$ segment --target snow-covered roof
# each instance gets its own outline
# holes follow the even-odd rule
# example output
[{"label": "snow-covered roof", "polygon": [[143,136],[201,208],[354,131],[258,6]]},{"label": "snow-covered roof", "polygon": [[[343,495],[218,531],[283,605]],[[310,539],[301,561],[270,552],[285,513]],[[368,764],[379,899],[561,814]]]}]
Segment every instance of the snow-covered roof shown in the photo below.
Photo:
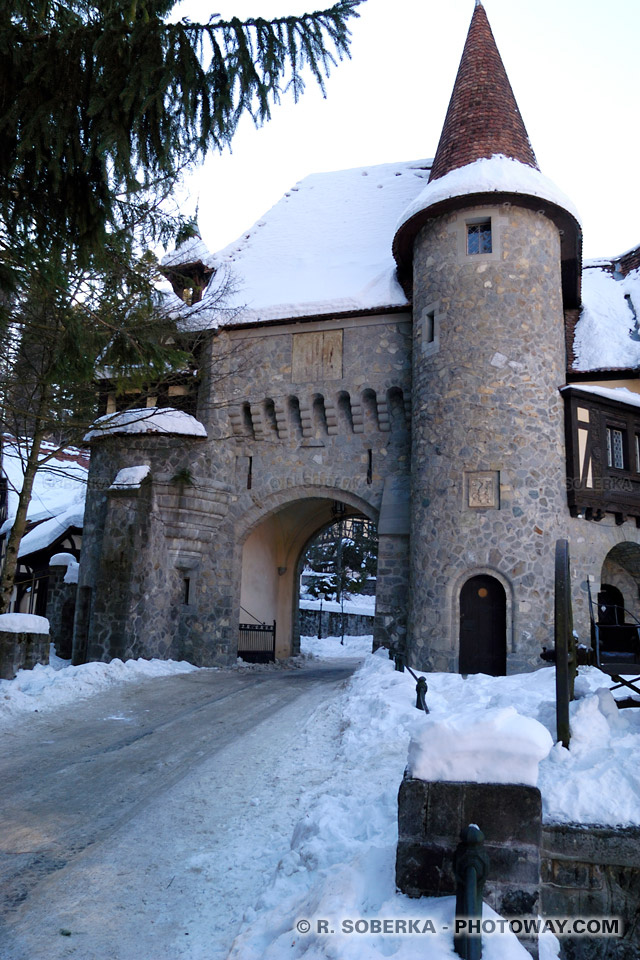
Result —
[{"label": "snow-covered roof", "polygon": [[168,252],[161,260],[161,266],[166,267],[178,267],[200,262],[205,266],[214,266],[213,260],[213,256],[209,251],[206,245],[199,236],[191,236],[184,241],[176,248]]},{"label": "snow-covered roof", "polygon": [[394,231],[399,215],[423,189],[429,174],[431,160],[416,160],[310,175],[291,188],[277,204],[237,240],[206,261],[218,271],[198,304],[182,313],[190,330],[220,326],[220,310],[215,302],[222,283],[228,278],[235,288],[231,300],[224,305],[226,315],[231,311],[235,324],[407,306],[407,299],[397,280],[395,263],[391,252]]},{"label": "snow-covered roof", "polygon": [[599,385],[583,384],[574,384],[567,387],[563,387],[562,390],[572,389],[573,388],[605,398],[628,404],[633,406],[640,407],[640,393],[635,393],[627,388],[619,387],[604,387]]},{"label": "snow-covered roof", "polygon": [[611,272],[612,261],[596,261],[588,264],[583,272],[582,289],[582,312],[575,329],[573,348],[575,358],[574,369],[580,371],[616,368],[640,368],[640,339],[631,338],[636,335],[636,314],[640,319],[640,269],[633,270],[625,277]]},{"label": "snow-covered roof", "polygon": [[65,534],[71,527],[82,528],[85,508],[84,500],[71,504],[67,509],[55,516],[38,524],[21,538],[18,555],[20,559],[48,547]]},{"label": "snow-covered roof", "polygon": [[112,435],[127,434],[169,434],[186,436],[207,437],[205,426],[192,416],[182,411],[171,408],[135,408],[102,416],[96,420],[95,425],[83,438],[87,442]]},{"label": "snow-covered roof", "polygon": [[[18,556],[23,557],[51,544],[71,526],[82,526],[89,460],[87,452],[72,448],[58,452],[36,474],[27,515],[28,525],[37,524],[22,538]],[[12,527],[17,509],[18,495],[23,483],[23,466],[27,451],[27,443],[22,441],[5,440],[2,459],[2,470],[8,481],[8,518],[0,529],[0,535],[6,534]],[[55,448],[46,442],[41,451],[41,459],[50,455]]]},{"label": "snow-covered roof", "polygon": [[397,226],[398,230],[414,216],[443,201],[458,197],[489,193],[507,193],[538,197],[554,204],[569,212],[580,223],[580,217],[574,205],[558,187],[538,170],[517,160],[500,155],[495,155],[487,159],[480,159],[450,172],[438,179],[428,183],[418,196],[411,201],[401,215]]}]

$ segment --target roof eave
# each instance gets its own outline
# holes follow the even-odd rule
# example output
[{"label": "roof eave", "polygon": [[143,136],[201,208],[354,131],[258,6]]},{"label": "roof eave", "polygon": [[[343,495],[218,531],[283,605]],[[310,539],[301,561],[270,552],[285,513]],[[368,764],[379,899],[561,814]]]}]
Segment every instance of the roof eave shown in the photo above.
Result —
[{"label": "roof eave", "polygon": [[420,230],[432,220],[458,210],[478,206],[519,206],[544,214],[558,226],[561,243],[562,282],[564,309],[579,308],[581,301],[581,279],[582,233],[580,225],[571,213],[559,205],[537,196],[520,193],[489,191],[469,194],[445,199],[419,211],[401,225],[393,241],[393,254],[397,264],[399,281],[408,299],[412,297],[413,261],[413,245]]}]

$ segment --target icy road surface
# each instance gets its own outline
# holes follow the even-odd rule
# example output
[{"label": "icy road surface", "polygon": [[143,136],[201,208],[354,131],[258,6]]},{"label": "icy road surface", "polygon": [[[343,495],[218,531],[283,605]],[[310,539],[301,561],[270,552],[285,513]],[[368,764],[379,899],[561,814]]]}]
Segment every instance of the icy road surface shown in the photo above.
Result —
[{"label": "icy road surface", "polygon": [[[301,814],[301,785],[297,770],[304,769],[305,788],[322,783],[331,768],[337,744],[339,714],[328,707],[355,665],[355,660],[284,670],[201,671],[120,686],[47,714],[30,715],[4,731],[0,748],[0,960],[177,960],[185,957],[218,960],[226,956],[246,911],[272,875]],[[323,734],[314,729],[312,757],[301,730],[316,709]]]}]

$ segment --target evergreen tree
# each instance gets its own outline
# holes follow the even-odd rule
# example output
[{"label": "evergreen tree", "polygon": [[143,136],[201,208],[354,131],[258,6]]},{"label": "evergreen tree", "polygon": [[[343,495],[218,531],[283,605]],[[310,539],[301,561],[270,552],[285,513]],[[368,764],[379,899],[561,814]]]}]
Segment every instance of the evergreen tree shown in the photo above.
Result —
[{"label": "evergreen tree", "polygon": [[151,216],[154,208],[147,191],[154,185],[172,189],[179,171],[212,149],[229,144],[242,114],[249,114],[258,125],[269,118],[272,106],[288,90],[297,101],[303,89],[306,69],[322,87],[332,65],[349,53],[349,22],[362,0],[337,0],[329,9],[294,17],[224,21],[215,15],[205,24],[169,20],[175,0],[6,0],[0,8],[0,260],[5,284],[11,280],[11,264],[1,257],[2,248],[14,242],[35,242],[41,251],[60,241],[85,257],[103,245],[108,230],[132,217]]},{"label": "evergreen tree", "polygon": [[317,574],[308,585],[308,593],[313,597],[339,601],[364,592],[368,579],[376,576],[378,540],[375,524],[370,519],[348,518],[339,521],[322,531],[312,542],[307,550],[305,558],[305,568]]},{"label": "evergreen tree", "polygon": [[[28,271],[16,264],[17,284],[13,295],[4,299],[4,308],[0,313],[0,429],[12,438],[12,444],[21,454],[24,478],[13,525],[8,536],[0,585],[0,612],[6,612],[10,602],[20,542],[25,531],[34,478],[62,448],[78,444],[97,415],[97,382],[107,377],[112,391],[130,397],[129,406],[144,406],[139,393],[152,385],[155,393],[162,384],[194,363],[195,340],[183,341],[174,317],[166,308],[154,282],[160,277],[155,258],[149,254],[136,258],[126,232],[111,235],[104,249],[80,265],[71,253],[58,250],[43,258],[33,248]],[[47,454],[42,452],[47,439]]]}]

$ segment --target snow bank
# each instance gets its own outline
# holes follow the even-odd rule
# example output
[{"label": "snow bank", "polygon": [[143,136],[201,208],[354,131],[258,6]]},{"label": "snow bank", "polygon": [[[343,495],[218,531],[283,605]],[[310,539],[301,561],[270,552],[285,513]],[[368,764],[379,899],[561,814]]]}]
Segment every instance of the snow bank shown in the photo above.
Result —
[{"label": "snow bank", "polygon": [[141,408],[127,410],[105,415],[99,418],[94,426],[84,437],[85,442],[116,434],[174,434],[188,436],[207,437],[205,426],[192,416],[182,411],[171,408]]},{"label": "snow bank", "polygon": [[[409,739],[425,727],[425,714],[415,709],[415,685],[408,674],[396,673],[385,649],[368,657],[348,683],[346,694],[314,712],[303,732],[313,752],[312,730],[318,738],[328,726],[342,730],[335,746],[335,761],[322,788],[308,789],[303,778],[300,783],[301,807],[305,811],[271,881],[253,908],[247,911],[244,924],[229,953],[229,960],[306,960],[383,960],[414,960],[419,954],[433,960],[449,960],[453,955],[452,934],[455,897],[411,899],[395,891],[395,856],[397,840],[397,791],[402,778]],[[435,932],[419,936],[340,933],[343,918],[393,918],[432,922]],[[511,933],[483,940],[484,960],[527,960],[528,954]],[[334,935],[298,932],[295,925],[300,919],[314,922],[318,917],[328,920]],[[490,907],[484,905],[484,916],[496,917]],[[338,711],[337,723],[328,723],[333,711]],[[546,953],[547,960],[557,956],[557,949]]]},{"label": "snow bank", "polygon": [[[37,665],[31,670],[21,670],[12,681],[0,680],[0,725],[26,713],[46,711],[93,695],[116,683],[135,682],[149,678],[159,677],[194,671],[198,668],[187,662],[137,659],[125,661],[115,659],[108,663],[90,663],[61,669],[59,663],[54,666]],[[43,618],[33,617],[46,623],[48,633],[48,622]],[[8,616],[25,616],[21,615],[3,615]]]},{"label": "snow bank", "polygon": [[576,326],[574,338],[575,369],[584,371],[609,368],[634,368],[640,366],[640,341],[631,339],[630,335],[635,325],[634,311],[640,318],[640,270],[633,270],[627,277],[616,279],[610,271],[589,266],[583,271],[582,288],[582,313]]},{"label": "snow bank", "polygon": [[124,468],[119,471],[109,489],[139,489],[143,481],[150,473],[150,465],[141,465]]},{"label": "snow bank", "polygon": [[520,715],[514,707],[486,709],[481,716],[469,717],[466,712],[441,720],[432,715],[427,717],[425,729],[410,742],[408,766],[411,777],[428,781],[463,781],[493,783],[515,783],[535,786],[538,778],[538,763],[546,757],[553,746],[553,741],[548,730],[534,719]]},{"label": "snow bank", "polygon": [[580,217],[574,205],[556,185],[536,169],[513,159],[497,154],[490,158],[481,159],[452,171],[444,176],[429,183],[413,202],[404,211],[397,225],[397,230],[415,215],[444,200],[456,197],[493,192],[514,193],[537,197],[550,202],[568,211],[580,223]]},{"label": "snow bank", "polygon": [[332,636],[323,638],[304,636],[300,637],[301,654],[320,659],[351,658],[364,657],[372,652],[373,635],[354,636],[344,635],[344,643],[341,643],[341,638]]},{"label": "snow bank", "polygon": [[0,631],[12,633],[24,633],[45,634],[49,634],[49,622],[47,618],[31,614],[17,613],[9,613],[0,615]]}]

